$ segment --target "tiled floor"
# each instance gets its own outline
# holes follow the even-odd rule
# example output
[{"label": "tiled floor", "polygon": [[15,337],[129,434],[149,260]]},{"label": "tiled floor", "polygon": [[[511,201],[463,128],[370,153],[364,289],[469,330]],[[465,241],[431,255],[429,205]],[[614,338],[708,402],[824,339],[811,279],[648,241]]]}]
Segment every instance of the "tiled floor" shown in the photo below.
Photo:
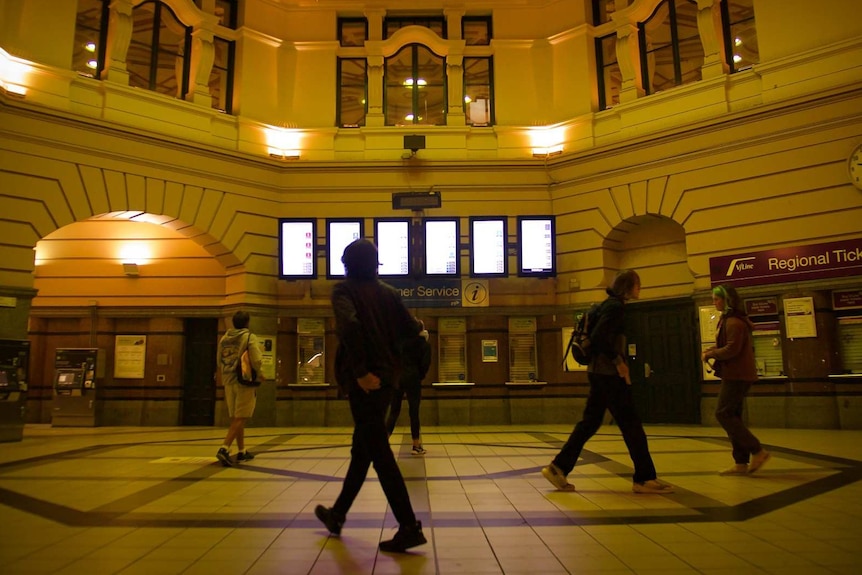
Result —
[{"label": "tiled floor", "polygon": [[373,472],[353,508],[340,538],[330,537],[313,515],[314,504],[334,502],[347,464],[351,430],[343,428],[272,428],[248,430],[248,441],[258,458],[238,468],[223,468],[214,457],[225,430],[194,428],[59,428],[27,426],[24,442],[0,444],[0,571],[4,574],[268,574],[514,574],[547,575],[571,573],[636,574],[731,573],[819,574],[862,573],[862,431],[754,430],[775,456],[758,475],[720,478],[716,472],[732,463],[726,439],[719,428],[648,426],[651,450],[661,478],[677,487],[673,496],[636,495],[631,492],[631,463],[616,427],[606,426],[591,440],[572,476],[578,492],[555,492],[539,473],[569,434],[569,426],[425,428],[426,456],[411,456],[409,438],[400,427],[392,441],[429,543],[401,556],[377,552],[377,543],[394,535],[396,525]]}]

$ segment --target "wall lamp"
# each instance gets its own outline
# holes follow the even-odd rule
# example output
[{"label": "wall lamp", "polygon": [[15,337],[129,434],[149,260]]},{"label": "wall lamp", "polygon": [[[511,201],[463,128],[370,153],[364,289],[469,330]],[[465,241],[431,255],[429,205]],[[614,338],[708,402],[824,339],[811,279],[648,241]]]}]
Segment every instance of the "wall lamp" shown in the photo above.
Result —
[{"label": "wall lamp", "polygon": [[302,138],[302,132],[290,129],[273,127],[268,127],[264,129],[268,149],[268,153],[270,157],[282,160],[295,160],[300,158],[300,142]]},{"label": "wall lamp", "polygon": [[553,148],[532,148],[532,154],[534,158],[540,158],[544,159],[562,154],[562,146],[557,146]]},{"label": "wall lamp", "polygon": [[0,47],[0,87],[8,96],[24,98],[27,92],[26,83],[26,76],[31,72],[31,66],[24,60],[14,57]]},{"label": "wall lamp", "polygon": [[137,263],[129,262],[122,263],[123,271],[125,276],[135,278],[139,277],[139,268]]}]

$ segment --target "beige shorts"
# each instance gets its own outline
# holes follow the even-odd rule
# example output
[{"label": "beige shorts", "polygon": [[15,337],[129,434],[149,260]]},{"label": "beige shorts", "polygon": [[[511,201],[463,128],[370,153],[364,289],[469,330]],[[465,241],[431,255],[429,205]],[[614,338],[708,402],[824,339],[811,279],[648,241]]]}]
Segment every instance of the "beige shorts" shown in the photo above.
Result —
[{"label": "beige shorts", "polygon": [[224,385],[225,393],[225,401],[227,405],[229,416],[232,418],[249,418],[253,415],[256,404],[256,388],[244,386],[237,383],[228,383]]}]

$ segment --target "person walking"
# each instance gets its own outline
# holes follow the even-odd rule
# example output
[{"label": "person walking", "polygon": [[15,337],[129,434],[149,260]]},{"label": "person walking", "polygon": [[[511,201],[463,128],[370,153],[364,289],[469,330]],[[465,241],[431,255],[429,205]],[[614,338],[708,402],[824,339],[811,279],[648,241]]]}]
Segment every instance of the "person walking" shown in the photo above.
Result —
[{"label": "person walking", "polygon": [[744,400],[752,385],[758,379],[754,354],[752,336],[753,325],[748,317],[737,291],[731,286],[718,285],[712,291],[713,303],[720,316],[717,328],[716,345],[708,348],[702,352],[702,361],[713,360],[712,367],[714,374],[721,378],[721,382],[715,415],[731,441],[734,465],[720,472],[720,475],[743,475],[757,472],[772,456],[745,425],[742,418]]},{"label": "person walking", "polygon": [[358,239],[345,248],[342,258],[347,278],[335,286],[331,297],[338,340],[335,361],[336,380],[348,398],[354,423],[350,462],[340,493],[332,507],[316,506],[315,515],[333,535],[339,535],[348,513],[365,480],[369,467],[373,464],[386,498],[400,526],[393,538],[379,544],[381,551],[402,552],[427,542],[411,504],[406,485],[389,444],[385,418],[401,368],[400,350],[404,342],[419,335],[420,327],[404,305],[398,291],[377,279],[378,255],[376,246],[368,240]]},{"label": "person walking", "polygon": [[401,411],[402,401],[405,395],[407,399],[412,441],[412,455],[424,455],[426,451],[422,444],[420,422],[421,385],[430,367],[431,359],[431,348],[428,341],[429,333],[425,328],[424,323],[419,320],[421,328],[419,335],[411,339],[405,344],[402,356],[404,364],[399,382],[399,388],[394,391],[387,421],[387,434],[392,435]]},{"label": "person walking", "polygon": [[[244,441],[244,428],[248,419],[253,416],[256,404],[256,388],[239,385],[236,374],[236,368],[247,348],[250,365],[258,373],[258,380],[263,381],[263,375],[261,371],[262,355],[258,339],[248,329],[250,318],[246,311],[237,311],[232,318],[233,328],[228,330],[220,340],[218,346],[219,367],[218,371],[224,388],[225,401],[230,419],[230,424],[222,446],[217,453],[217,459],[225,466],[229,467],[238,462],[253,460],[255,456],[246,449]],[[230,453],[231,445],[236,440],[238,451],[234,460]]]},{"label": "person walking", "polygon": [[602,424],[605,412],[609,409],[622,434],[634,466],[632,492],[637,493],[669,494],[674,491],[672,487],[657,480],[657,474],[649,451],[647,438],[640,419],[636,412],[630,387],[631,383],[629,370],[626,360],[626,339],[623,331],[625,305],[627,301],[638,299],[641,287],[639,275],[633,270],[622,270],[617,274],[610,288],[606,289],[607,297],[597,310],[598,318],[590,333],[593,350],[593,354],[587,370],[590,389],[581,421],[577,424],[562,448],[550,464],[542,469],[541,474],[559,490],[574,491],[575,487],[567,481],[567,477],[574,467],[586,442],[596,433]]}]

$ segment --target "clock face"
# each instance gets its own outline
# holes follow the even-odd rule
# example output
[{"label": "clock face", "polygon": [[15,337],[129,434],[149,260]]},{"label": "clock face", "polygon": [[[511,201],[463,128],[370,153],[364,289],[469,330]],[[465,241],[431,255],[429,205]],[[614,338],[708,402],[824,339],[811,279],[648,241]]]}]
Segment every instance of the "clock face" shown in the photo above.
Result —
[{"label": "clock face", "polygon": [[849,159],[849,165],[848,165],[851,181],[858,189],[862,189],[862,144],[860,144],[853,151]]}]

